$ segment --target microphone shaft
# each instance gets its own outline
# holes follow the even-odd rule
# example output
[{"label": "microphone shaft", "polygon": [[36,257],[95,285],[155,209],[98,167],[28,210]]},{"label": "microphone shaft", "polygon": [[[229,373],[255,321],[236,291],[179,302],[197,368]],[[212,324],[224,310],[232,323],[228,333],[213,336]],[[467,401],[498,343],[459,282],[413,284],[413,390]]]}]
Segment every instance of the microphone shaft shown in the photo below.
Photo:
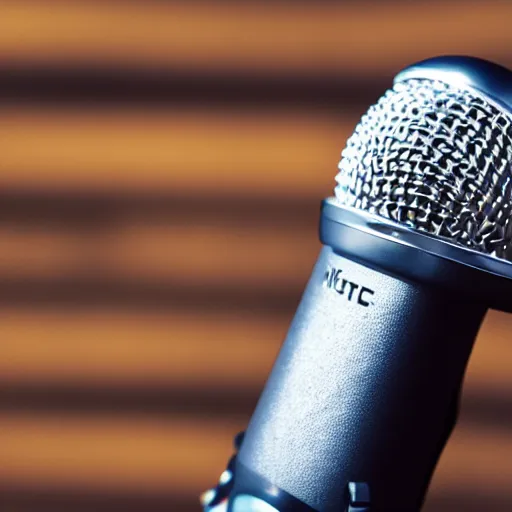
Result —
[{"label": "microphone shaft", "polygon": [[[456,420],[459,394],[467,362],[486,307],[453,290],[411,281],[370,268],[338,254],[330,246],[324,246],[284,343],[247,430],[237,461],[237,477],[232,495],[245,494],[261,497],[261,487],[274,487],[316,511],[347,511],[350,501],[347,489],[349,482],[366,482],[371,490],[371,512],[419,510],[436,463]],[[279,511],[293,508],[282,506]]]}]

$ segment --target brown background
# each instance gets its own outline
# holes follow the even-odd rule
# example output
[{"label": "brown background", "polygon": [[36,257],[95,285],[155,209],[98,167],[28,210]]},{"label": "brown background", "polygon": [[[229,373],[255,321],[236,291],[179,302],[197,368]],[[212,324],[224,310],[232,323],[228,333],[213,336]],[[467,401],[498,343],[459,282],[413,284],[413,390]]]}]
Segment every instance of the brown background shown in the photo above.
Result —
[{"label": "brown background", "polygon": [[[512,3],[505,1],[265,1],[0,1],[0,510],[9,512],[48,511],[196,511],[199,492],[214,483],[231,453],[231,436],[246,424],[296,306],[319,249],[316,232],[320,199],[331,194],[339,153],[362,112],[389,86],[392,76],[404,65],[439,53],[472,54],[512,65]],[[485,321],[469,370],[461,421],[436,473],[426,511],[512,510],[512,318],[492,311]]]}]

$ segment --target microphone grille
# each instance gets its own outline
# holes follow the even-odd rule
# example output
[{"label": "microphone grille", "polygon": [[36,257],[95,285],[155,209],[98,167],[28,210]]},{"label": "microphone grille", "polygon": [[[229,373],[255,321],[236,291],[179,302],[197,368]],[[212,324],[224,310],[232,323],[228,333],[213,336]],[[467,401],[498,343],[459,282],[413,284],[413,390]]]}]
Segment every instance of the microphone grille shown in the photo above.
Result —
[{"label": "microphone grille", "polygon": [[487,254],[512,260],[512,240],[512,119],[506,112],[474,91],[457,88],[436,80],[426,79],[411,79],[394,84],[363,116],[342,153],[335,193],[338,202],[396,221],[418,230]]}]

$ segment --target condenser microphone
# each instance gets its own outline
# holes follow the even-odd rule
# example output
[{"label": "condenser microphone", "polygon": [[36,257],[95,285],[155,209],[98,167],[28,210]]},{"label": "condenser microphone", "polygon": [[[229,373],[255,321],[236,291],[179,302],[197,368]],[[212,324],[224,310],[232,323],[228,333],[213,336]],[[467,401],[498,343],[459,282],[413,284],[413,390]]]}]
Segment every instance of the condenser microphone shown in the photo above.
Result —
[{"label": "condenser microphone", "polygon": [[360,512],[419,511],[438,459],[455,423],[462,380],[477,332],[487,308],[512,311],[512,72],[489,62],[467,57],[441,57],[415,64],[398,74],[393,85],[362,118],[342,153],[334,196],[322,202],[320,230],[323,247],[285,341],[253,415],[237,456],[222,477],[230,482],[228,512]]}]

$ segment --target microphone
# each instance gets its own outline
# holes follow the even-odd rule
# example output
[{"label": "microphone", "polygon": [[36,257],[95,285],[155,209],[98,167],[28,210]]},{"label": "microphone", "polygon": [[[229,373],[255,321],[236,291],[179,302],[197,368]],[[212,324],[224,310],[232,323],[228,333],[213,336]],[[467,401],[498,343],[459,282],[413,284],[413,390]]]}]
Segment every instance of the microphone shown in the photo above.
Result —
[{"label": "microphone", "polygon": [[495,64],[471,57],[438,57],[408,67],[395,77],[393,86],[363,116],[342,153],[334,196],[322,202],[320,229],[322,249],[287,336],[255,410],[238,453],[223,478],[230,482],[228,512],[350,512],[419,511],[435,466],[455,423],[464,372],[482,319],[488,307],[512,312],[512,80],[512,72]]}]

